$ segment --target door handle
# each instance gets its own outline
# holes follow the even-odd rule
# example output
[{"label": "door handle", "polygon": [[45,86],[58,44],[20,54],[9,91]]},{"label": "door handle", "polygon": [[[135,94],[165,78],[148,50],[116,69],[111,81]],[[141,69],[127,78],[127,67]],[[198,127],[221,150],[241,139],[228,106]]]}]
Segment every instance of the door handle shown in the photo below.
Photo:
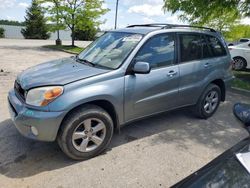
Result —
[{"label": "door handle", "polygon": [[168,72],[170,73],[167,74],[168,77],[172,77],[176,75],[178,73],[176,71],[172,70]]}]

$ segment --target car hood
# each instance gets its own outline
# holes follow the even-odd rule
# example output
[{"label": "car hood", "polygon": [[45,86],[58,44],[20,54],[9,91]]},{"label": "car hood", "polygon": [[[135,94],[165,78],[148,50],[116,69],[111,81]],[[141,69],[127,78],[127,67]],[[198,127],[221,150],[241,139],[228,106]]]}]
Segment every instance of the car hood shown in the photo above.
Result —
[{"label": "car hood", "polygon": [[66,58],[64,59],[63,59],[52,61],[35,66],[28,69],[19,74],[17,78],[17,82],[20,84],[22,88],[26,90],[35,87],[51,85],[63,85],[79,80],[91,77],[105,73],[111,70],[101,69],[93,67],[76,62],[74,58]]}]

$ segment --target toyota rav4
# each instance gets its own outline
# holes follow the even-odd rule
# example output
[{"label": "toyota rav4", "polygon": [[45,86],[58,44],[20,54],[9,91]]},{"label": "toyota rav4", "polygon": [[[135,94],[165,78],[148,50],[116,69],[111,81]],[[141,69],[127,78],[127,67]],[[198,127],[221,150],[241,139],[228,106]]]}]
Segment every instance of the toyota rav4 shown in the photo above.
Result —
[{"label": "toyota rav4", "polygon": [[231,59],[227,46],[221,35],[213,29],[207,28],[181,25],[159,24],[149,24],[145,25],[133,25],[123,29],[107,32],[95,41],[77,56],[48,62],[28,69],[17,76],[14,87],[9,93],[8,97],[10,113],[16,127],[23,136],[42,141],[57,141],[63,152],[71,158],[78,160],[91,158],[101,153],[110,143],[114,130],[132,121],[159,113],[183,107],[190,106],[198,117],[206,119],[213,115],[221,102],[225,100],[226,89],[232,79],[232,74],[230,69]]}]

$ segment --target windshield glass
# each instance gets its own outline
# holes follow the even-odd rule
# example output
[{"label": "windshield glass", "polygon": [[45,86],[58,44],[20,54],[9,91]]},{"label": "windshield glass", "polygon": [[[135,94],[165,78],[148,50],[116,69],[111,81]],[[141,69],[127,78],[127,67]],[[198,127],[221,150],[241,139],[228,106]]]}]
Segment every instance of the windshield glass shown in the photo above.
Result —
[{"label": "windshield glass", "polygon": [[139,42],[142,38],[142,34],[126,33],[114,32],[110,32],[105,34],[98,39],[94,42],[87,48],[81,53],[77,56],[80,60],[84,60],[93,64],[93,66],[98,66],[114,69],[118,68],[121,65],[128,55],[134,48]]}]

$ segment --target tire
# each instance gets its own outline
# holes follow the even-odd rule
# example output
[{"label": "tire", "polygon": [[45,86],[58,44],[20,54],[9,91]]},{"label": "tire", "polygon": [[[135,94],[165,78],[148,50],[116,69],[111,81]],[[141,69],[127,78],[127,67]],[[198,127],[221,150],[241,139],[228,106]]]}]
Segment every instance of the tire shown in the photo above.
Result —
[{"label": "tire", "polygon": [[247,65],[247,63],[245,59],[241,57],[234,57],[233,60],[234,60],[233,67],[232,66],[233,70],[239,71],[242,70],[245,70]]},{"label": "tire", "polygon": [[[221,91],[219,87],[217,85],[213,84],[209,84],[204,91],[200,97],[197,103],[194,107],[194,111],[197,117],[201,118],[202,119],[206,119],[212,116],[216,111],[220,103],[221,99]],[[217,102],[216,100],[217,97]]]},{"label": "tire", "polygon": [[113,135],[113,122],[109,114],[104,110],[98,106],[92,105],[87,105],[74,111],[65,118],[62,123],[57,139],[58,144],[62,150],[66,155],[72,159],[77,160],[84,160],[92,158],[98,155],[106,149],[110,142]]}]

